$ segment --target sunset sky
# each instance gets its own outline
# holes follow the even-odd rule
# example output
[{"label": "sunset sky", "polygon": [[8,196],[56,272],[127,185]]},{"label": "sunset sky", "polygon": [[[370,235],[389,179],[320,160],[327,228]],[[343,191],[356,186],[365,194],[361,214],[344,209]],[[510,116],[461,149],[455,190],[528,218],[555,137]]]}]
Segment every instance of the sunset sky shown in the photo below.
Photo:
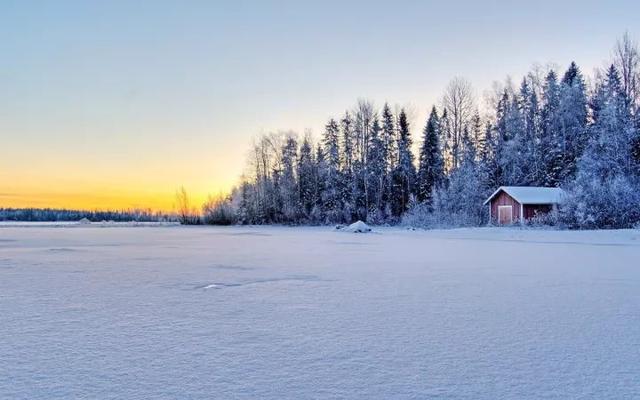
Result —
[{"label": "sunset sky", "polygon": [[632,37],[640,37],[640,2],[632,1],[369,1],[201,1],[2,1],[0,5],[0,207],[130,208],[143,207],[172,210],[175,190],[183,184],[198,203],[208,195],[229,190],[241,175],[252,136],[288,128],[302,133],[308,129],[318,136],[327,118],[340,114],[362,96],[381,106],[385,101],[410,107],[414,114],[413,133],[418,136],[431,105],[437,102],[448,80],[459,75],[471,80],[478,94],[509,74],[517,81],[535,63],[555,63],[563,69],[574,59],[587,75],[606,61],[617,38],[628,30]]}]

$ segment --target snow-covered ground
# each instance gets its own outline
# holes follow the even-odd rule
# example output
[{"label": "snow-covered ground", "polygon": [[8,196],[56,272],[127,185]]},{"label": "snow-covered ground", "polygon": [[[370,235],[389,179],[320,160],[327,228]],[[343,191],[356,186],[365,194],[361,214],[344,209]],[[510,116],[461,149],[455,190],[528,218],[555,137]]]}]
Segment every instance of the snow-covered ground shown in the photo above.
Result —
[{"label": "snow-covered ground", "polygon": [[640,231],[562,232],[507,229],[478,229],[424,232],[376,228],[373,233],[355,234],[324,228],[103,227],[91,225],[65,230],[42,226],[0,226],[0,399],[17,399],[495,399],[640,399]]}]

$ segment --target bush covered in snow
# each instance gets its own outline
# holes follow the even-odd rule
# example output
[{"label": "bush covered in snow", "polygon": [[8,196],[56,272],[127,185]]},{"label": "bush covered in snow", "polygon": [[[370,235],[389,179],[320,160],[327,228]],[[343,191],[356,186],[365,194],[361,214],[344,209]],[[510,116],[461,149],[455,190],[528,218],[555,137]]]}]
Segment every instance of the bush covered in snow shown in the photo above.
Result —
[{"label": "bush covered in snow", "polygon": [[609,181],[604,181],[594,178],[578,184],[573,185],[561,207],[560,221],[570,227],[586,229],[603,228],[630,228],[640,223],[640,185],[623,176],[618,176]]},{"label": "bush covered in snow", "polygon": [[221,196],[210,197],[204,205],[203,208],[203,220],[205,224],[216,225],[231,225],[237,222],[236,211],[231,202],[231,199]]}]

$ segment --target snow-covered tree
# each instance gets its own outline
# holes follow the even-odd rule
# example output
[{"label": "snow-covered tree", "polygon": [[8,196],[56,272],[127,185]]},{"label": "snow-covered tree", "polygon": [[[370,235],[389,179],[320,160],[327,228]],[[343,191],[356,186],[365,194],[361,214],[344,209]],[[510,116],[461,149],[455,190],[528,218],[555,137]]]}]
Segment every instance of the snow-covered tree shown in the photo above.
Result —
[{"label": "snow-covered tree", "polygon": [[367,221],[371,222],[375,221],[380,222],[384,221],[386,217],[385,212],[384,193],[384,189],[386,174],[385,145],[382,135],[382,130],[378,118],[374,117],[368,142],[367,158],[366,162],[367,200]]},{"label": "snow-covered tree", "polygon": [[475,110],[475,106],[472,87],[469,81],[461,77],[457,77],[449,82],[442,100],[443,107],[447,112],[448,121],[447,152],[446,157],[452,169],[457,167],[460,157],[461,138],[465,128],[467,128]]},{"label": "snow-covered tree", "polygon": [[575,177],[578,161],[587,144],[587,133],[586,129],[587,117],[587,101],[586,86],[583,76],[576,64],[572,62],[565,74],[560,85],[560,95],[558,113],[558,125],[559,131],[556,136],[556,145],[560,154],[559,168],[557,178],[557,182],[568,182]]},{"label": "snow-covered tree", "polygon": [[632,145],[637,133],[629,110],[627,97],[616,68],[613,64],[607,71],[603,79],[599,82],[593,102],[593,114],[594,122],[590,129],[590,140],[583,155],[579,160],[577,177],[574,183],[569,186],[569,197],[563,206],[562,214],[567,223],[579,227],[619,228],[632,226],[640,222],[640,212],[638,206],[640,202],[640,187],[637,166],[632,153]]},{"label": "snow-covered tree", "polygon": [[627,104],[632,110],[640,106],[640,51],[637,44],[626,31],[622,38],[617,41],[614,50],[614,64],[620,75],[622,89],[624,93]]},{"label": "snow-covered tree", "polygon": [[315,163],[313,166],[313,206],[310,217],[311,222],[316,223],[325,223],[327,218],[325,205],[324,201],[326,192],[328,187],[327,184],[329,180],[328,176],[329,170],[322,144],[318,143],[316,147],[315,156]]},{"label": "snow-covered tree", "polygon": [[353,194],[355,184],[354,167],[354,145],[353,120],[348,110],[341,121],[341,129],[342,143],[341,148],[342,152],[341,161],[341,167],[343,183],[341,186],[342,191],[341,195],[342,211],[344,221],[351,221],[355,214],[355,201]]},{"label": "snow-covered tree", "polygon": [[502,146],[499,161],[502,173],[503,184],[510,185],[525,185],[529,184],[530,178],[530,166],[528,154],[529,144],[527,141],[527,133],[525,120],[519,100],[515,95],[509,95],[505,90],[501,103],[502,111],[497,126],[499,130],[498,134],[502,141]]},{"label": "snow-covered tree", "polygon": [[316,167],[311,142],[309,137],[305,136],[301,145],[300,148],[297,164],[298,194],[300,211],[303,217],[310,221],[312,211],[315,204],[315,200],[316,184],[315,179]]},{"label": "snow-covered tree", "polygon": [[282,169],[277,175],[276,181],[279,188],[282,205],[281,213],[283,222],[295,222],[300,216],[300,211],[299,193],[296,172],[296,166],[298,146],[296,138],[291,134],[286,140],[282,150]]},{"label": "snow-covered tree", "polygon": [[343,204],[342,202],[344,190],[344,181],[341,169],[340,138],[340,130],[338,124],[333,118],[325,126],[325,130],[323,138],[323,148],[325,156],[326,167],[325,182],[324,184],[325,188],[322,195],[322,207],[329,222],[341,222],[343,218],[342,211]]},{"label": "snow-covered tree", "polygon": [[392,172],[395,167],[397,158],[396,137],[396,129],[394,120],[394,116],[388,104],[385,102],[382,113],[382,133],[381,131],[383,146],[383,159],[385,163],[385,173],[383,187],[382,200],[386,216],[390,214],[391,206],[392,179]]},{"label": "snow-covered tree", "polygon": [[419,201],[424,202],[429,205],[431,204],[433,191],[444,182],[444,168],[440,143],[439,119],[435,105],[432,109],[425,127],[423,131],[423,139],[419,154],[419,167],[417,175],[417,197]]},{"label": "snow-covered tree", "polygon": [[543,155],[540,148],[540,118],[541,120],[538,96],[533,84],[529,78],[525,77],[522,81],[519,93],[519,110],[522,116],[523,129],[522,132],[522,157],[521,164],[526,165],[527,174],[525,182],[531,185],[541,185],[544,172],[544,164]]},{"label": "snow-covered tree", "polygon": [[483,175],[478,163],[475,144],[470,135],[469,130],[465,129],[462,134],[460,141],[462,152],[460,156],[459,165],[451,172],[447,184],[435,191],[433,202],[433,212],[428,224],[434,226],[477,226],[483,224],[487,218],[486,209],[482,204],[488,193],[483,184]]},{"label": "snow-covered tree", "polygon": [[402,109],[398,117],[398,136],[397,140],[398,158],[397,164],[393,171],[392,182],[392,212],[395,217],[400,217],[403,212],[407,210],[410,201],[414,192],[415,178],[416,174],[413,154],[411,150],[412,145],[412,141],[409,124],[405,110]]},{"label": "snow-covered tree", "polygon": [[634,42],[627,35],[617,44],[613,66],[595,75],[595,87],[588,87],[587,80],[574,62],[559,79],[554,70],[535,67],[523,78],[517,90],[508,79],[489,99],[490,108],[482,118],[476,110],[470,86],[464,79],[454,79],[445,91],[441,116],[433,108],[424,127],[416,172],[408,117],[404,109],[394,114],[387,103],[377,111],[369,101],[360,100],[339,121],[330,118],[316,147],[307,135],[298,145],[297,136],[289,131],[264,135],[255,141],[245,176],[232,197],[237,220],[246,223],[339,223],[362,219],[377,223],[398,221],[409,210],[411,218],[429,223],[476,224],[484,220],[484,210],[478,208],[483,198],[500,185],[563,186],[569,194],[561,214],[563,222],[576,227],[608,227],[631,226],[640,222],[636,209],[640,190],[640,114],[638,100],[638,50]]}]

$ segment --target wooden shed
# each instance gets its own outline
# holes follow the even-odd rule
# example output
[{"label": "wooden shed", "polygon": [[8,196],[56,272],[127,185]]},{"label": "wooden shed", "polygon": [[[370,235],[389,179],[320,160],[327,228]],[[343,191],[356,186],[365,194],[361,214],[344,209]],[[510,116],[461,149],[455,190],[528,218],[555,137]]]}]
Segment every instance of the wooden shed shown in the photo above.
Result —
[{"label": "wooden shed", "polygon": [[489,206],[489,223],[510,224],[517,222],[523,223],[527,220],[532,218],[538,214],[547,213],[557,207],[563,196],[563,191],[559,188],[538,187],[524,186],[501,186],[483,204]]}]

